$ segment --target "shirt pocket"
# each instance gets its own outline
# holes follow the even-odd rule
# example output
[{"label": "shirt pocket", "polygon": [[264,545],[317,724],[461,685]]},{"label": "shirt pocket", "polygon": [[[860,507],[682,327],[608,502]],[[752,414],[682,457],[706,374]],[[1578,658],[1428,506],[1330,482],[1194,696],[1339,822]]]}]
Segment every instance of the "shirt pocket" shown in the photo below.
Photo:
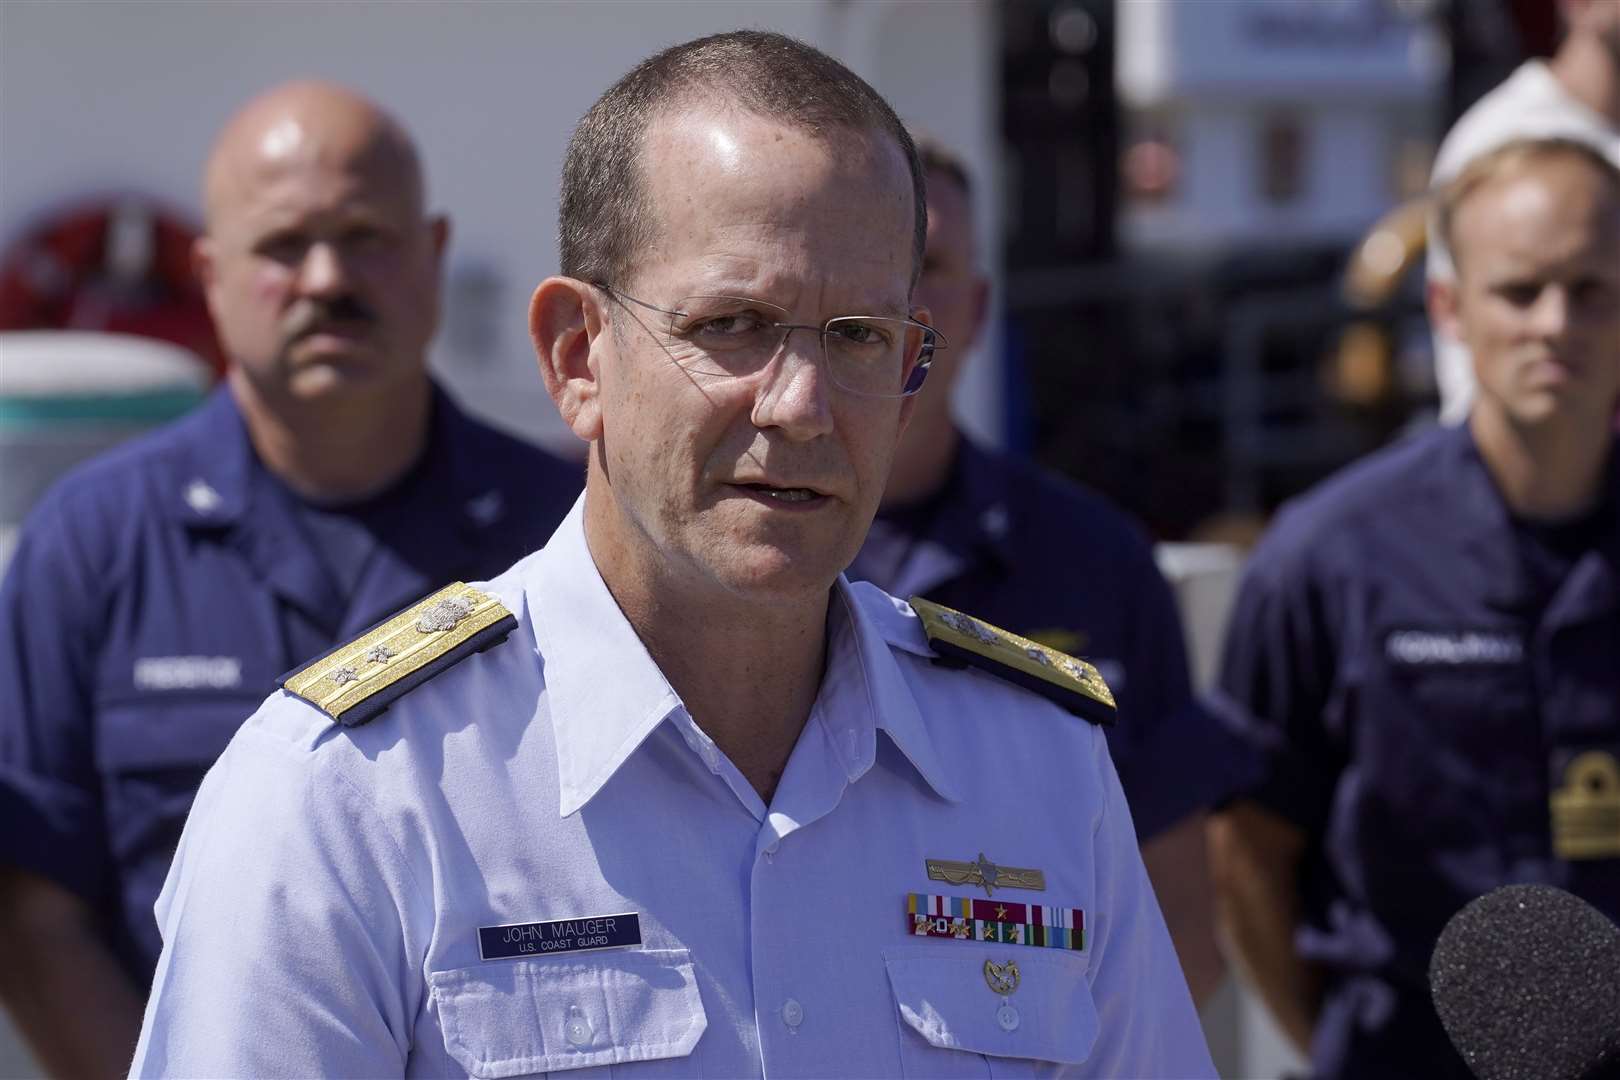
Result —
[{"label": "shirt pocket", "polygon": [[[1099,1028],[1087,973],[1087,954],[1038,948],[964,944],[884,950],[884,956],[898,1015],[902,1067],[906,1077],[1033,1077],[1037,1063],[1077,1066],[1090,1056]],[[986,972],[987,961],[1003,966],[1010,960],[1018,966],[1017,988],[1004,995],[991,989]]]},{"label": "shirt pocket", "polygon": [[102,780],[111,843],[121,862],[130,863],[152,854],[168,863],[201,780],[241,724],[254,712],[259,700],[244,696],[223,696],[201,700],[150,695],[105,706],[98,718],[95,739],[95,763]]},{"label": "shirt pocket", "polygon": [[608,952],[571,959],[504,961],[433,973],[429,980],[439,1013],[446,1052],[471,1076],[484,1080],[602,1067],[590,1073],[569,1073],[570,1077],[603,1076],[694,1076],[694,1065],[688,1058],[708,1025],[689,952],[684,949]]}]

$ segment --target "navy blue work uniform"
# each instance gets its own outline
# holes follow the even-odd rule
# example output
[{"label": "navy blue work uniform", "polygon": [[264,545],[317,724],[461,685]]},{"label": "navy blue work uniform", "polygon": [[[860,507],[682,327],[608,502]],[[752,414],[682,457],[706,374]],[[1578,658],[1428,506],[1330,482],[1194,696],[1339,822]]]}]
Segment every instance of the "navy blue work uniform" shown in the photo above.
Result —
[{"label": "navy blue work uniform", "polygon": [[1251,560],[1231,622],[1217,702],[1267,759],[1266,776],[1251,794],[1262,806],[1299,826],[1311,840],[1301,874],[1299,954],[1324,969],[1326,996],[1311,1055],[1318,1076],[1470,1076],[1434,1015],[1426,980],[1431,951],[1446,921],[1469,900],[1505,883],[1535,882],[1564,887],[1620,921],[1620,833],[1604,815],[1620,813],[1620,479],[1613,454],[1605,497],[1583,519],[1548,529],[1513,520],[1466,426],[1425,433],[1356,464],[1285,509]]},{"label": "navy blue work uniform", "polygon": [[1154,562],[1150,545],[1135,523],[1104,499],[1026,460],[980,447],[963,437],[945,487],[922,505],[881,511],[848,576],[871,581],[895,596],[919,595],[1089,661],[1098,667],[1119,702],[1119,724],[1106,730],[1109,746],[1142,841],[1215,801],[1244,778],[1251,758],[1204,713],[1192,694],[1181,624],[1171,591]]},{"label": "navy blue work uniform", "polygon": [[239,725],[275,687],[278,676],[450,580],[486,578],[545,542],[580,490],[582,471],[472,420],[435,387],[428,441],[418,465],[387,492],[358,506],[325,509],[301,503],[258,462],[234,399],[223,387],[192,414],[82,466],[48,492],[30,515],[0,591],[0,862],[46,876],[85,898],[101,919],[116,954],[144,988],[161,949],[153,908],[197,786]]}]

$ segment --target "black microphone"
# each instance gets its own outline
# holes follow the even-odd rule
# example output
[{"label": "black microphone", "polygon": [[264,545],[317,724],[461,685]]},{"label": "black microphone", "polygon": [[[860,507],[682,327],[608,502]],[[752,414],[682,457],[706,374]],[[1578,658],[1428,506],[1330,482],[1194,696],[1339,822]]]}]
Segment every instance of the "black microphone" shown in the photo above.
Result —
[{"label": "black microphone", "polygon": [[1613,1080],[1620,1077],[1620,927],[1581,899],[1550,885],[1523,884],[1500,887],[1472,901],[1451,918],[1438,939],[1428,972],[1435,1009],[1458,1052],[1479,1080]]}]

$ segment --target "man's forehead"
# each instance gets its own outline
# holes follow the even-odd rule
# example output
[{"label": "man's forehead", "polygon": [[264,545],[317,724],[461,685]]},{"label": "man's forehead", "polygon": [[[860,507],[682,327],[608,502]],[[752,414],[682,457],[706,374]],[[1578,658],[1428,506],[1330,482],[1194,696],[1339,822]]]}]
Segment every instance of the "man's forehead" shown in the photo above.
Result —
[{"label": "man's forehead", "polygon": [[908,276],[913,224],[910,175],[898,146],[884,147],[885,140],[860,131],[830,136],[740,110],[710,107],[667,116],[650,126],[642,150],[653,236],[646,254],[651,262],[676,253],[714,267],[743,265],[765,245],[784,258],[834,259],[856,271],[882,270],[899,260],[902,274]]},{"label": "man's forehead", "polygon": [[402,202],[419,212],[423,195],[420,166],[408,137],[387,115],[365,100],[326,86],[295,84],[247,105],[223,130],[211,154],[204,180],[210,218],[239,211],[246,205],[286,199],[301,189],[329,200],[341,196],[385,203]]},{"label": "man's forehead", "polygon": [[1494,255],[1500,257],[1547,255],[1554,239],[1563,239],[1565,248],[1605,247],[1611,250],[1620,235],[1620,189],[1581,163],[1552,158],[1483,184],[1458,206],[1453,222],[1458,244],[1469,256]]}]

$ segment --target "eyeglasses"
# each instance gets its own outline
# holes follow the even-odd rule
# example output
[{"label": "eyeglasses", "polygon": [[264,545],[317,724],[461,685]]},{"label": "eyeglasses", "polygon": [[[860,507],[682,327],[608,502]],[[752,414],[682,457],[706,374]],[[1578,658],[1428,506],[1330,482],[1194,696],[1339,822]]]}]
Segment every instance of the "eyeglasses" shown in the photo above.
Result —
[{"label": "eyeglasses", "polygon": [[790,323],[787,309],[753,298],[712,295],[687,296],[671,310],[629,296],[601,282],[592,283],[612,297],[664,316],[657,335],[666,354],[682,369],[707,376],[734,377],[752,375],[770,364],[795,329],[818,333],[826,372],[837,387],[862,396],[899,398],[915,394],[922,386],[936,350],[946,344],[936,330],[914,319],[886,316],[842,316],[829,319],[822,325]]}]

